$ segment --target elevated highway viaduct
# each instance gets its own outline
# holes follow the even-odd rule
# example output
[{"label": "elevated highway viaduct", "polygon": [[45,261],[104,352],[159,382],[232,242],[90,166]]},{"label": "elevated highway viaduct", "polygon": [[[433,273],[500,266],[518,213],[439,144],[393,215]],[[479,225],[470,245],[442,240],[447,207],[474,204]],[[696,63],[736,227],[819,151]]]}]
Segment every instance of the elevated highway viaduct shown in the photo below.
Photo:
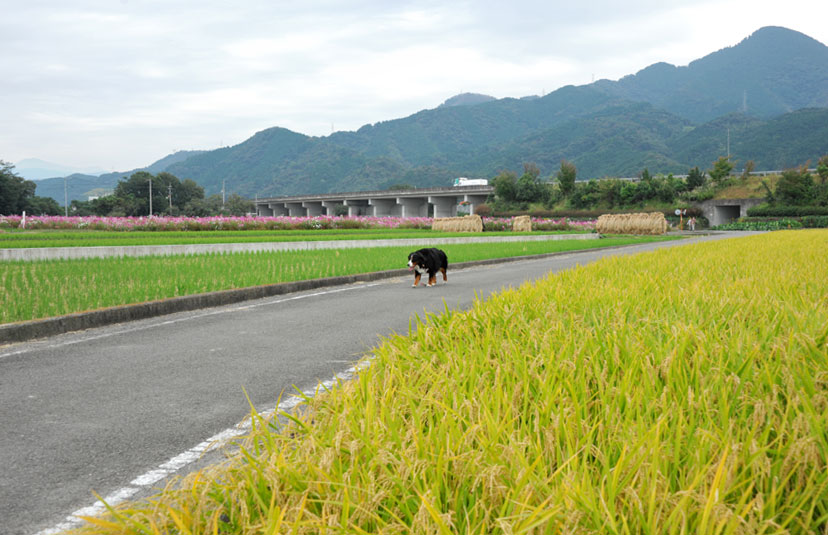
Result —
[{"label": "elevated highway viaduct", "polygon": [[260,216],[272,216],[311,217],[325,215],[335,215],[338,207],[347,207],[348,216],[451,217],[456,215],[461,206],[470,213],[474,213],[474,208],[483,203],[494,190],[491,185],[479,186],[466,186],[396,190],[351,192],[265,198],[255,199],[256,213]]}]

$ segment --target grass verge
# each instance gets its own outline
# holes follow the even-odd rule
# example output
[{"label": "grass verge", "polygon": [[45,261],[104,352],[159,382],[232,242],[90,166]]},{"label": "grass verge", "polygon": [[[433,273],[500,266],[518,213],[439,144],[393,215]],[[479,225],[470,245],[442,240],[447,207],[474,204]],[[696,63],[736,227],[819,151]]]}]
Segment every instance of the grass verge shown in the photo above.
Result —
[{"label": "grass verge", "polygon": [[[403,268],[411,247],[368,248],[231,254],[209,254],[178,256],[126,257],[28,262],[0,262],[0,323],[32,320],[115,306],[229,289]],[[449,255],[450,263],[628,244],[667,238],[622,237],[593,240],[468,244],[452,244],[441,246]]]},{"label": "grass verge", "polygon": [[357,378],[308,400],[304,411],[281,415],[291,420],[287,426],[271,425],[254,416],[254,430],[228,462],[191,474],[148,501],[126,504],[81,529],[83,534],[250,533],[688,533],[701,534],[826,533],[828,522],[828,265],[824,262],[828,231],[786,231],[605,260],[502,293],[467,310],[429,316],[406,336],[389,337],[375,350],[373,363]]}]

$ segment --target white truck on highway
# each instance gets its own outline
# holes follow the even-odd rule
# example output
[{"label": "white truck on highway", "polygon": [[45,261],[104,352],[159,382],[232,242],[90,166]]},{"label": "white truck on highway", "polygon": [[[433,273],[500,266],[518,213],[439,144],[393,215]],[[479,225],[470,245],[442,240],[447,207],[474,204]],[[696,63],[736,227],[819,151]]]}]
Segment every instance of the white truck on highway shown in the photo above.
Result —
[{"label": "white truck on highway", "polygon": [[467,186],[488,185],[488,179],[473,179],[465,177],[459,177],[454,180],[453,186],[457,187],[458,186]]}]

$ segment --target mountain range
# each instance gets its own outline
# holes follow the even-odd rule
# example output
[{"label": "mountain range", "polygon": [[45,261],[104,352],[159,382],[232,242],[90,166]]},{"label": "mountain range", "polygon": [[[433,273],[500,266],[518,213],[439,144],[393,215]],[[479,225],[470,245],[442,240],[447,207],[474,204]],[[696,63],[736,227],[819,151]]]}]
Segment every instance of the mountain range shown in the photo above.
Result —
[{"label": "mountain range", "polygon": [[[564,158],[576,164],[579,179],[638,175],[646,167],[653,173],[685,173],[695,165],[707,170],[718,157],[730,154],[738,167],[751,159],[757,170],[776,170],[800,165],[828,153],[828,47],[802,33],[779,27],[764,27],[738,43],[680,67],[660,62],[616,81],[602,80],[583,86],[566,86],[546,95],[501,99],[470,93],[455,96],[433,109],[423,110],[408,117],[369,124],[353,132],[337,132],[325,137],[311,137],[278,127],[262,130],[238,145],[215,150],[175,153],[145,168],[151,172],[165,171],[201,184],[208,195],[220,191],[225,180],[229,191],[249,197],[384,189],[401,183],[419,187],[449,185],[455,176],[491,178],[503,170],[521,171],[524,162],[535,162],[544,177],[553,176]],[[74,174],[68,182],[72,198],[82,198],[86,187],[110,188],[132,171],[92,177]],[[63,202],[63,178],[39,181],[37,194],[51,196]]]},{"label": "mountain range", "polygon": [[85,174],[93,176],[98,176],[107,172],[104,169],[92,167],[82,168],[74,167],[33,158],[29,158],[20,161],[15,164],[15,173],[28,180],[34,181],[59,176],[63,176],[73,174]]}]

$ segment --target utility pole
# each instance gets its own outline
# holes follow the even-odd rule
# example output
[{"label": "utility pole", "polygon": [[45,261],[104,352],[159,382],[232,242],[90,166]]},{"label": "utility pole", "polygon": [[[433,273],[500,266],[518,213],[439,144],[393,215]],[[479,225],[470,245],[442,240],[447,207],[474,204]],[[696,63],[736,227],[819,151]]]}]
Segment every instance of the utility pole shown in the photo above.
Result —
[{"label": "utility pole", "polygon": [[727,154],[728,160],[730,157],[730,129],[728,126],[727,131]]},{"label": "utility pole", "polygon": [[65,217],[68,217],[68,203],[67,182],[67,178],[68,177],[64,176],[64,199],[65,213]]},{"label": "utility pole", "polygon": [[170,215],[172,215],[172,186],[170,183],[168,186],[168,191],[169,207]]},{"label": "utility pole", "polygon": [[152,200],[152,181],[151,176],[149,180],[148,179],[149,185],[149,217],[151,217],[153,213]]},{"label": "utility pole", "polygon": [[226,196],[225,185],[225,180],[223,180],[222,183],[222,211],[224,211],[225,207]]}]

